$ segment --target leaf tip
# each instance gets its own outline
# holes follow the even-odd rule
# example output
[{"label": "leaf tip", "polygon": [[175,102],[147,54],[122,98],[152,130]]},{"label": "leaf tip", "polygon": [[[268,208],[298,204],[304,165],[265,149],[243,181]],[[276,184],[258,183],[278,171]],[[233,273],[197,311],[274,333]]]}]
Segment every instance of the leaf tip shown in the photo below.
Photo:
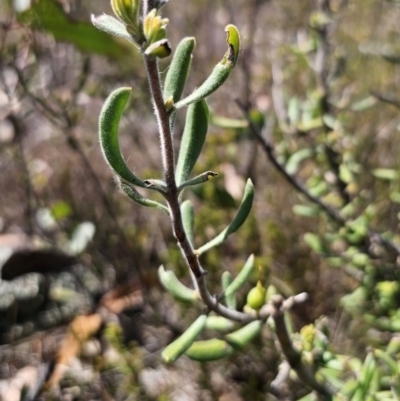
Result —
[{"label": "leaf tip", "polygon": [[229,47],[222,61],[222,64],[230,63],[233,68],[236,64],[239,56],[240,44],[240,39],[239,32],[236,26],[229,23],[225,28],[225,32],[227,32],[227,43]]}]

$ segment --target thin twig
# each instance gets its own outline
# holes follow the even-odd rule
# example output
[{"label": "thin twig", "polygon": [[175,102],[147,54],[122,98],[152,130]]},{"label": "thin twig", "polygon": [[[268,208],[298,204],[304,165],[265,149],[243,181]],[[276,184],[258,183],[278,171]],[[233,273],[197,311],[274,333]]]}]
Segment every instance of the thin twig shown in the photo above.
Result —
[{"label": "thin twig", "polygon": [[387,103],[397,108],[398,109],[400,109],[400,99],[396,97],[392,94],[386,93],[382,93],[375,91],[371,90],[370,92],[372,96],[385,103]]},{"label": "thin twig", "polygon": [[[316,53],[314,67],[317,83],[317,87],[320,97],[321,115],[328,115],[332,113],[331,106],[328,101],[330,96],[328,79],[329,71],[329,66],[330,42],[329,43],[330,24],[325,24],[314,29],[318,36],[318,45]],[[337,152],[326,142],[324,146],[328,162],[331,169],[335,175],[337,189],[344,203],[347,204],[350,202],[350,197],[347,191],[347,183],[342,180],[340,174],[340,167],[342,160],[341,155]],[[318,0],[318,9],[320,12],[329,14],[331,13],[330,0]],[[326,136],[333,130],[324,122],[323,129]]]},{"label": "thin twig", "polygon": [[[243,104],[238,99],[236,102],[243,113],[248,122],[250,129],[255,136],[265,152],[269,160],[273,165],[290,184],[310,201],[316,205],[341,226],[346,226],[349,222],[336,210],[327,204],[321,199],[311,194],[307,188],[294,176],[290,175],[283,164],[278,161],[274,153],[272,145],[266,140],[259,130],[251,120],[249,115]],[[383,237],[380,233],[370,228],[367,233],[372,243],[373,241],[383,246],[387,249],[400,255],[400,247],[391,241]]]},{"label": "thin twig", "polygon": [[321,199],[311,194],[307,189],[296,177],[289,174],[286,170],[285,166],[278,161],[275,155],[271,144],[264,138],[259,130],[252,121],[244,105],[238,100],[236,100],[237,105],[239,106],[248,122],[250,129],[257,139],[265,152],[267,156],[270,161],[274,166],[283,176],[286,180],[309,200],[313,203],[317,204],[320,208],[324,210],[330,217],[341,224],[345,224],[345,219],[335,210],[328,205],[324,203]]},{"label": "thin twig", "polygon": [[291,368],[287,360],[283,360],[279,366],[278,373],[274,380],[271,382],[269,391],[275,396],[282,400],[288,400],[287,393],[287,389],[284,385],[287,380],[288,380]]},{"label": "thin twig", "polygon": [[287,329],[284,317],[284,312],[282,307],[284,303],[283,297],[277,295],[273,297],[272,303],[274,307],[274,311],[272,315],[275,323],[275,332],[281,347],[282,351],[289,363],[291,367],[296,373],[299,378],[306,384],[323,396],[324,396],[327,401],[332,400],[333,392],[317,381],[310,367],[303,363],[300,352],[294,348]]}]

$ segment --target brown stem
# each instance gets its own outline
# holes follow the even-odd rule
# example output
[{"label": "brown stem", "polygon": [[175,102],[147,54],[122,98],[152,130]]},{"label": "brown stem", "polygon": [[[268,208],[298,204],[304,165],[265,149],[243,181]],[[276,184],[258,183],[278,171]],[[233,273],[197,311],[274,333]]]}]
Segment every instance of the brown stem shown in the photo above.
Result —
[{"label": "brown stem", "polygon": [[303,382],[316,391],[326,399],[324,400],[332,400],[332,392],[316,380],[314,374],[308,365],[305,364],[302,360],[300,352],[294,348],[287,329],[284,317],[284,311],[282,307],[284,304],[284,299],[280,296],[274,296],[273,301],[274,311],[272,315],[275,323],[275,331],[283,353],[292,368]]},{"label": "brown stem", "polygon": [[249,322],[256,319],[256,317],[227,308],[218,302],[217,297],[211,296],[207,287],[205,276],[206,272],[204,271],[194,250],[188,239],[185,231],[183,225],[179,201],[179,193],[176,186],[175,176],[174,153],[169,119],[169,115],[164,104],[157,61],[149,57],[145,56],[145,60],[150,88],[159,129],[164,173],[167,188],[167,192],[165,196],[170,210],[171,222],[174,235],[185,259],[196,280],[198,289],[202,299],[209,309],[214,311],[220,315],[236,321],[245,322]]}]

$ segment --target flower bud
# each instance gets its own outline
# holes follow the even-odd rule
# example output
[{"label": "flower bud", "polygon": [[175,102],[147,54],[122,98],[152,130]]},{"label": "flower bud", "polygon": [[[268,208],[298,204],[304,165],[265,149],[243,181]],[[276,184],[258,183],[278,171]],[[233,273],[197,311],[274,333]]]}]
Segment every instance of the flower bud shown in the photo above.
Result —
[{"label": "flower bud", "polygon": [[261,309],[261,307],[265,304],[265,300],[266,290],[263,286],[260,280],[258,280],[256,287],[252,288],[249,292],[247,296],[247,305],[249,305],[252,309],[257,310]]},{"label": "flower bud", "polygon": [[153,9],[146,17],[143,23],[143,31],[145,36],[146,42],[150,45],[156,42],[166,38],[166,27],[169,21],[167,18],[162,18],[157,15],[157,10]]},{"label": "flower bud", "polygon": [[113,10],[115,14],[120,20],[128,25],[133,25],[135,28],[137,25],[137,19],[139,8],[139,0],[111,0],[111,5]]}]

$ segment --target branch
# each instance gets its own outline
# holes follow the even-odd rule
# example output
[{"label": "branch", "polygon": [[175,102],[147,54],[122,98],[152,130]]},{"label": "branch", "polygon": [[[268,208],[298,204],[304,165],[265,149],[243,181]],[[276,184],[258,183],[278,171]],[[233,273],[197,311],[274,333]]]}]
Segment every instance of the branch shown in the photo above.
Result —
[{"label": "branch", "polygon": [[387,103],[397,108],[398,109],[400,109],[400,101],[398,98],[391,94],[387,93],[382,93],[372,90],[370,92],[372,96],[385,103]]},{"label": "branch", "polygon": [[[175,176],[174,153],[169,117],[169,114],[165,108],[160,80],[158,64],[156,60],[148,56],[144,55],[150,89],[159,130],[164,174],[167,187],[165,197],[169,207],[173,232],[183,255],[195,279],[201,298],[208,308],[220,315],[232,320],[244,323],[250,322],[260,318],[251,315],[230,309],[219,303],[218,298],[211,295],[207,287],[205,277],[206,273],[200,263],[197,255],[196,255],[184,229],[181,213],[179,199],[179,192],[176,185]],[[150,1],[144,3],[144,12],[149,9]]]},{"label": "branch", "polygon": [[[316,205],[341,226],[346,226],[348,222],[338,211],[327,204],[321,199],[311,194],[308,190],[296,177],[289,174],[286,170],[285,166],[278,161],[275,155],[271,144],[267,141],[259,130],[251,120],[249,115],[243,104],[239,100],[235,100],[238,106],[242,111],[249,125],[250,129],[262,147],[266,154],[268,159],[287,181],[291,185],[299,192],[304,195],[307,199]],[[379,233],[373,229],[369,229],[367,234],[372,242],[375,242],[383,246],[387,249],[394,252],[398,255],[400,255],[400,247],[393,242],[385,238]],[[376,256],[371,254],[370,254],[372,256]]]},{"label": "branch", "polygon": [[317,381],[312,371],[309,366],[303,363],[300,352],[294,348],[285,323],[284,314],[284,307],[285,302],[280,295],[275,295],[272,300],[272,303],[274,307],[274,311],[272,315],[275,323],[275,331],[280,344],[282,351],[291,367],[296,373],[299,379],[300,379],[306,384],[321,395],[328,401],[332,400],[333,392]]},{"label": "branch", "polygon": [[264,138],[259,130],[252,121],[247,111],[242,103],[238,100],[235,101],[242,111],[249,125],[249,127],[259,142],[266,154],[269,160],[274,166],[283,176],[286,180],[309,200],[313,203],[316,204],[330,216],[334,220],[344,225],[346,221],[336,210],[332,208],[317,197],[311,194],[308,190],[296,177],[289,174],[286,170],[285,166],[278,161],[275,155],[271,144]]}]

